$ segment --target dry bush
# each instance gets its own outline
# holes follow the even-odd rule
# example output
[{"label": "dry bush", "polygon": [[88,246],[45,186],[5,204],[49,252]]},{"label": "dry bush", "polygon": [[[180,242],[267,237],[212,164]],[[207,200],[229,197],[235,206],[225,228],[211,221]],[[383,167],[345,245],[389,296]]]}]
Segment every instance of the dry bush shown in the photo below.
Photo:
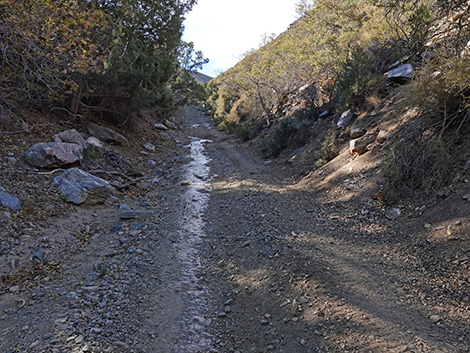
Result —
[{"label": "dry bush", "polygon": [[430,195],[434,193],[449,182],[453,171],[453,161],[451,151],[452,142],[450,138],[440,138],[434,129],[429,127],[427,119],[423,118],[414,121],[402,128],[398,136],[398,138],[383,166],[382,170],[385,178],[389,184],[389,188],[393,195],[398,196],[403,194],[411,195],[418,191],[425,195]]}]

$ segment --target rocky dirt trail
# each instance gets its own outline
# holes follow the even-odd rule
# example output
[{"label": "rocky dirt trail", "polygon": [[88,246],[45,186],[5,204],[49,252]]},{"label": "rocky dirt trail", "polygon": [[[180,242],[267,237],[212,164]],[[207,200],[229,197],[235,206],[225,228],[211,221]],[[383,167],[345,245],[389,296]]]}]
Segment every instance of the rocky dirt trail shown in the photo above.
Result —
[{"label": "rocky dirt trail", "polygon": [[[0,352],[178,352],[288,352],[470,352],[469,277],[467,251],[468,241],[453,241],[460,255],[449,260],[440,259],[441,248],[428,241],[429,236],[415,231],[417,220],[389,221],[375,204],[359,205],[356,198],[342,199],[330,196],[344,186],[332,185],[330,193],[320,190],[321,178],[293,182],[281,164],[260,159],[230,137],[217,131],[198,109],[187,107],[186,112],[186,129],[174,133],[177,143],[172,155],[157,167],[149,167],[142,181],[155,186],[143,198],[124,197],[111,203],[86,209],[77,207],[73,216],[82,226],[92,219],[101,225],[83,248],[63,253],[58,274],[40,278],[34,285],[15,285],[0,296]],[[468,209],[464,208],[452,220],[466,237]],[[123,203],[136,212],[132,217],[121,217]]]}]

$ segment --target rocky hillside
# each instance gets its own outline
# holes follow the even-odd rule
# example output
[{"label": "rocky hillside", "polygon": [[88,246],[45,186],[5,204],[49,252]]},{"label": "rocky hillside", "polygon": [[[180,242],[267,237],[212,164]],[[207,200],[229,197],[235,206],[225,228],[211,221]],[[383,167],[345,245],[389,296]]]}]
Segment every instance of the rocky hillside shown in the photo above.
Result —
[{"label": "rocky hillside", "polygon": [[348,145],[352,157],[380,149],[376,145],[382,146],[382,171],[384,191],[390,201],[406,196],[430,197],[443,192],[444,188],[457,180],[469,158],[469,99],[470,85],[468,80],[470,31],[468,3],[464,1],[417,3],[404,0],[392,3],[387,1],[334,2],[323,0],[314,6],[307,1],[299,9],[302,17],[284,33],[268,41],[259,49],[246,54],[245,58],[234,67],[218,77],[208,87],[210,97],[206,103],[207,112],[212,115],[220,130],[235,134],[241,139],[258,145],[258,149],[266,158],[295,156],[307,161],[304,173],[319,168],[333,160],[341,149]]}]

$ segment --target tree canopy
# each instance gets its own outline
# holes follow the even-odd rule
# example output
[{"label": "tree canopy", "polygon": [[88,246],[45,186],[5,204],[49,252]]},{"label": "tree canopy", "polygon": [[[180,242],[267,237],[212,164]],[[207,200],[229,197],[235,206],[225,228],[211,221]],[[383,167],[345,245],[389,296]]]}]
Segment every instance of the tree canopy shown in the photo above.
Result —
[{"label": "tree canopy", "polygon": [[90,110],[104,114],[122,115],[126,112],[156,105],[170,110],[172,104],[172,86],[181,72],[186,72],[191,64],[195,68],[205,63],[202,53],[196,51],[191,43],[183,43],[181,39],[184,28],[182,22],[197,0],[164,0],[160,1],[146,0],[0,0],[0,45],[1,55],[0,94],[1,104],[9,108],[24,104],[26,96],[30,103],[42,105],[61,104],[74,113],[85,110]]}]

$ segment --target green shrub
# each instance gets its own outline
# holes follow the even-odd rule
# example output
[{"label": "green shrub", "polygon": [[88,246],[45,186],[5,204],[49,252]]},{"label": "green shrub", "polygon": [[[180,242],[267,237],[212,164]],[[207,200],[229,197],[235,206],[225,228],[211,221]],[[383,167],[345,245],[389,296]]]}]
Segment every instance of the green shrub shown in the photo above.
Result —
[{"label": "green shrub", "polygon": [[414,51],[419,52],[424,48],[426,40],[428,35],[429,29],[432,23],[432,16],[430,11],[427,5],[422,2],[410,16],[408,20],[411,30],[409,41],[409,44]]},{"label": "green shrub", "polygon": [[288,143],[288,139],[291,132],[291,130],[287,122],[284,121],[280,123],[280,127],[276,130],[272,139],[268,141],[263,141],[261,147],[262,154],[266,157],[274,157],[278,156],[281,151],[286,147]]},{"label": "green shrub", "polygon": [[373,59],[366,50],[360,47],[356,47],[352,52],[350,58],[345,62],[343,73],[339,76],[336,87],[339,97],[339,101],[338,102],[341,109],[347,109],[356,106],[356,107],[362,105],[368,96],[377,92],[383,83],[383,76],[373,72]]},{"label": "green shrub", "polygon": [[333,134],[328,134],[322,143],[321,147],[317,155],[318,159],[315,164],[316,167],[319,168],[327,163],[338,155],[338,147],[335,140]]},{"label": "green shrub", "polygon": [[250,138],[250,130],[247,124],[238,124],[238,125],[235,132],[238,138],[244,142],[248,141]]},{"label": "green shrub", "polygon": [[297,145],[303,145],[308,139],[310,132],[311,120],[307,118],[296,118],[292,119],[287,119],[281,122],[270,141],[263,141],[261,147],[262,153],[267,157],[275,157],[279,155],[282,150],[286,148],[291,140]]},{"label": "green shrub", "polygon": [[85,160],[95,160],[99,158],[99,157],[96,151],[95,146],[91,145],[87,145],[82,151],[82,155]]}]

